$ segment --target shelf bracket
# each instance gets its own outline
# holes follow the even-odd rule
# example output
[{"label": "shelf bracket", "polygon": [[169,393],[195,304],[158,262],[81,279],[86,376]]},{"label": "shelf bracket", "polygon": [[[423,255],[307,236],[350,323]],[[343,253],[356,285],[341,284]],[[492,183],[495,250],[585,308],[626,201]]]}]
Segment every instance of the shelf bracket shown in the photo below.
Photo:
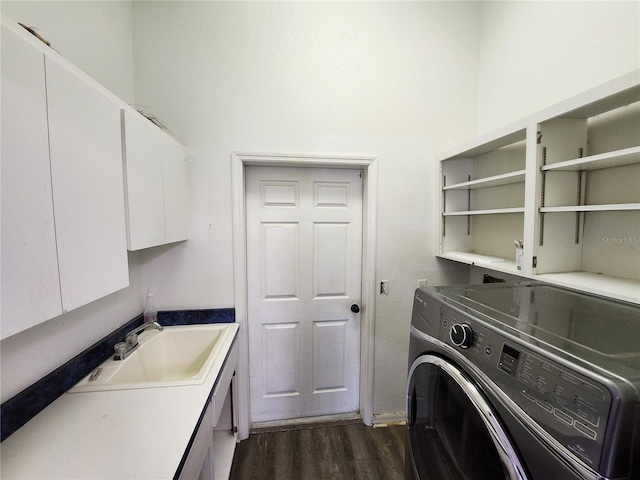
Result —
[{"label": "shelf bracket", "polygon": [[[584,205],[584,183],[586,175],[584,170],[581,170],[578,174],[577,183],[577,205]],[[575,229],[575,244],[580,244],[580,233],[582,216],[583,212],[576,212]]]},{"label": "shelf bracket", "polygon": [[[546,181],[546,176],[547,172],[543,170],[541,173],[541,207],[545,207]],[[539,246],[543,246],[544,242],[544,222],[545,216],[544,212],[540,212],[540,225],[539,242]],[[547,162],[547,147],[542,147],[542,165],[545,166]]]},{"label": "shelf bracket", "polygon": [[[443,189],[443,203],[442,212],[447,212],[446,205],[447,191]],[[442,236],[445,237],[446,235],[446,216],[443,215],[442,220]],[[443,187],[446,187],[447,183],[446,182],[446,175],[443,175]]]},{"label": "shelf bracket", "polygon": [[[467,207],[467,211],[471,211],[471,198],[472,192],[471,194],[471,189],[467,189],[467,198],[468,202]],[[470,234],[471,226],[471,216],[467,214],[467,236],[471,235]],[[471,175],[468,175],[468,180],[470,183],[471,179]]]}]

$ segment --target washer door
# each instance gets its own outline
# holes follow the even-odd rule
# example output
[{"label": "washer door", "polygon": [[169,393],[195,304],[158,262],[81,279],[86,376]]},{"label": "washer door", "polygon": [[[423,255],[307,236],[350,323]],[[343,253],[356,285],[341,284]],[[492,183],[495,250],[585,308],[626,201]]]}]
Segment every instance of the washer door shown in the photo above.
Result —
[{"label": "washer door", "polygon": [[501,479],[516,480],[526,480],[527,476],[515,450],[494,411],[475,383],[454,364],[434,355],[424,355],[417,358],[410,369],[407,393],[407,477],[423,480],[497,480]]}]

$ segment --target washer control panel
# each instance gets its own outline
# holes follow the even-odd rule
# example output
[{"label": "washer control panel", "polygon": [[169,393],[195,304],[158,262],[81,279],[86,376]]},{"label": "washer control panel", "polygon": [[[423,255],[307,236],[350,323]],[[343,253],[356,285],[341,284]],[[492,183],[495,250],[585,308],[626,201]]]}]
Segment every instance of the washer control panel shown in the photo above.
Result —
[{"label": "washer control panel", "polygon": [[600,461],[607,420],[612,402],[611,393],[605,387],[569,368],[528,348],[525,341],[521,344],[510,340],[496,329],[474,319],[441,307],[439,339],[449,345],[475,365],[533,420],[587,464],[595,467]]},{"label": "washer control panel", "polygon": [[[610,405],[610,396],[609,392],[573,372],[563,369],[532,353],[522,353],[516,369],[509,367],[505,368],[506,363],[501,361],[498,365],[500,369],[515,377],[521,386],[520,394],[526,399],[537,407],[551,414],[560,422],[573,427],[576,431],[589,438],[596,440],[603,435],[603,428]],[[503,349],[512,353],[517,350],[505,343]]]}]

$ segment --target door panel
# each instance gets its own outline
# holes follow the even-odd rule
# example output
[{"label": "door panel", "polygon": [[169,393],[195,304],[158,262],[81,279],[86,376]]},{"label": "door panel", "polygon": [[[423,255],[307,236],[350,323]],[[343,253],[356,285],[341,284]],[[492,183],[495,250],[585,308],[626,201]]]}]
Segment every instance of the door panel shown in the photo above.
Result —
[{"label": "door panel", "polygon": [[262,283],[263,299],[283,299],[287,298],[294,299],[299,297],[299,282],[298,275],[299,267],[298,263],[299,255],[298,241],[299,237],[299,225],[295,223],[263,223],[262,228],[262,235],[261,242],[263,246],[262,259]]},{"label": "door panel", "polygon": [[313,392],[318,393],[325,391],[345,391],[347,387],[347,360],[346,356],[347,348],[346,342],[348,337],[347,326],[349,321],[345,319],[340,321],[314,322],[313,348],[314,358],[314,377]]},{"label": "door panel", "polygon": [[349,224],[338,224],[314,223],[314,298],[333,296],[346,296],[349,270]]},{"label": "door panel", "polygon": [[327,414],[356,412],[359,405],[360,316],[350,311],[351,304],[360,303],[361,287],[362,225],[362,185],[361,172],[357,170],[302,168],[247,167],[246,176],[247,234],[247,257],[251,408],[251,422],[269,421]]},{"label": "door panel", "polygon": [[299,200],[299,181],[288,182],[265,181],[260,182],[261,188],[261,205],[264,207],[297,207]]},{"label": "door panel", "polygon": [[314,202],[316,207],[349,207],[350,191],[350,184],[346,183],[340,183],[314,182]]},{"label": "door panel", "polygon": [[299,385],[297,372],[299,361],[299,329],[297,324],[289,323],[285,324],[263,325],[263,377],[265,381],[264,390],[265,395],[271,397],[287,395],[299,395]]}]

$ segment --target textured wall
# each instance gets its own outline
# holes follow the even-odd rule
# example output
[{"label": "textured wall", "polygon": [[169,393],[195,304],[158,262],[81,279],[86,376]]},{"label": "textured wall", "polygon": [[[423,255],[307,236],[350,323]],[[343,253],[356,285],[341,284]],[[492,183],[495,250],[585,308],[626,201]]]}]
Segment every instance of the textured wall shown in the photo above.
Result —
[{"label": "textured wall", "polygon": [[128,103],[133,103],[133,67],[131,3],[126,1],[6,1],[1,2],[1,12],[13,20],[35,28],[37,32],[49,41],[52,47],[119,97]]},{"label": "textured wall", "polygon": [[374,412],[383,413],[403,410],[409,321],[412,293],[418,278],[428,278],[430,285],[466,281],[466,270],[434,258],[437,230],[437,168],[433,154],[475,135],[476,119],[483,132],[638,67],[638,2],[363,2],[345,3],[279,2],[127,2],[1,2],[3,13],[39,28],[61,53],[128,102],[135,102],[162,119],[187,147],[192,239],[175,247],[159,247],[130,257],[132,287],[2,342],[2,400],[28,385],[142,310],[145,287],[154,286],[159,308],[233,307],[230,151],[318,153],[375,155],[380,163],[377,279],[391,281],[391,295],[377,298]]},{"label": "textured wall", "polygon": [[478,124],[480,132],[492,130],[636,69],[640,67],[640,1],[564,1],[538,2],[524,1],[520,2],[484,2],[481,11],[481,32],[479,44],[479,83]]},{"label": "textured wall", "polygon": [[153,287],[160,308],[228,307],[233,305],[232,225],[230,151],[273,153],[316,153],[372,155],[379,160],[379,179],[377,277],[390,280],[391,295],[377,298],[375,323],[374,413],[403,411],[409,325],[412,297],[418,278],[426,278],[433,284],[465,279],[446,270],[457,266],[435,261],[437,180],[434,153],[475,133],[477,8],[473,3],[429,2],[135,2],[134,7],[135,100],[151,109],[187,147],[191,213],[191,239],[183,245],[148,252],[143,274],[144,287]]}]

